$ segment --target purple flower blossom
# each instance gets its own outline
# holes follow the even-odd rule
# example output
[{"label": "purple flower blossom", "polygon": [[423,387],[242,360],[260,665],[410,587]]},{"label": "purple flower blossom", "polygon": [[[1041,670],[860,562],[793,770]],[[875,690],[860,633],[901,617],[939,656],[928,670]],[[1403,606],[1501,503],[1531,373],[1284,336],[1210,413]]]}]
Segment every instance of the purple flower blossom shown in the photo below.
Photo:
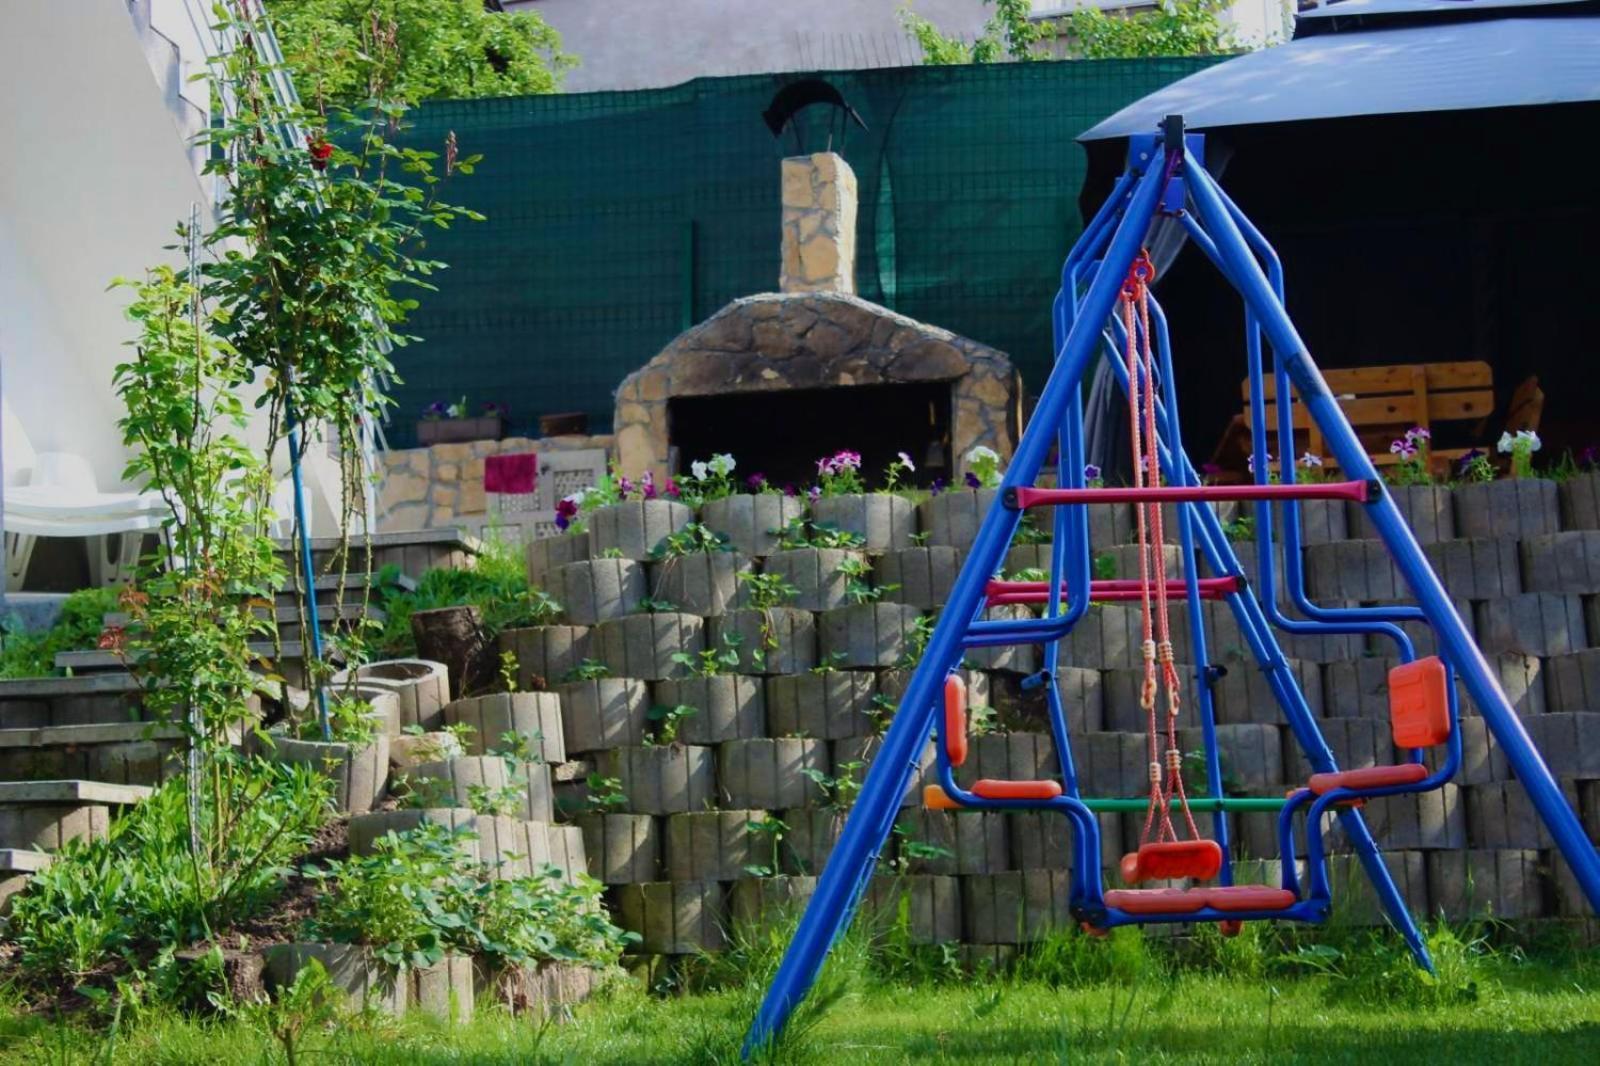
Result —
[{"label": "purple flower blossom", "polygon": [[798,496],[798,488],[792,483],[786,483],[783,487],[783,494],[787,497],[791,497],[792,498]]},{"label": "purple flower blossom", "polygon": [[651,471],[645,471],[640,477],[638,484],[644,499],[656,499],[657,491],[654,481],[653,474]]},{"label": "purple flower blossom", "polygon": [[1417,448],[1409,438],[1392,441],[1390,448],[1392,454],[1396,454],[1404,460],[1413,459],[1417,453]]},{"label": "purple flower blossom", "polygon": [[1087,481],[1094,481],[1101,478],[1101,470],[1096,464],[1087,464],[1084,468],[1084,476]]},{"label": "purple flower blossom", "polygon": [[809,488],[807,495],[810,501],[814,503],[821,498],[822,492],[820,486],[814,485]]},{"label": "purple flower blossom", "polygon": [[633,483],[625,475],[619,477],[619,491],[621,496],[625,498],[631,494],[633,490]]},{"label": "purple flower blossom", "polygon": [[425,419],[442,419],[446,417],[448,412],[448,405],[442,401],[435,401],[424,408],[421,416]]},{"label": "purple flower blossom", "polygon": [[577,515],[579,510],[577,502],[569,496],[558,502],[555,509],[556,513],[555,523],[558,528],[564,531],[569,528],[571,522]]},{"label": "purple flower blossom", "polygon": [[1417,426],[1407,431],[1405,435],[1406,440],[1413,443],[1431,440],[1431,434],[1429,430],[1421,426]]},{"label": "purple flower blossom", "polygon": [[749,490],[753,493],[758,493],[765,489],[767,484],[767,480],[764,473],[757,472],[750,475],[746,478],[746,484]]},{"label": "purple flower blossom", "polygon": [[947,488],[947,482],[942,478],[935,478],[930,487],[930,496],[937,496],[944,492]]},{"label": "purple flower blossom", "polygon": [[969,471],[964,474],[964,481],[967,487],[974,489],[978,489],[982,487],[982,483],[975,473]]},{"label": "purple flower blossom", "polygon": [[1460,457],[1459,464],[1459,469],[1464,472],[1478,459],[1485,457],[1487,453],[1480,449],[1474,448]]},{"label": "purple flower blossom", "polygon": [[675,480],[669,477],[664,488],[664,494],[669,497],[676,498],[680,496],[680,489]]},{"label": "purple flower blossom", "polygon": [[862,464],[862,458],[859,453],[847,450],[841,450],[832,458],[833,472],[838,472],[848,469],[858,469]]},{"label": "purple flower blossom", "polygon": [[1600,445],[1591,444],[1582,449],[1579,454],[1578,459],[1579,464],[1585,467],[1592,467],[1600,462]]},{"label": "purple flower blossom", "polygon": [[834,459],[829,457],[825,457],[817,461],[817,468],[819,476],[825,476],[834,473]]}]

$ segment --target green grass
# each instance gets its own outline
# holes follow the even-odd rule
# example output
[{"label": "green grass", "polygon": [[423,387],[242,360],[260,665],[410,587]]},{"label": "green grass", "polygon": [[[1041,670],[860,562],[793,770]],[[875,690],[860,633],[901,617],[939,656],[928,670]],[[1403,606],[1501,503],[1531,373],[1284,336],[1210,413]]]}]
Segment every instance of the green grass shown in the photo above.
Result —
[{"label": "green grass", "polygon": [[[1431,936],[1442,974],[1436,983],[1417,979],[1394,950],[1280,949],[1248,934],[1233,942],[1202,936],[1174,955],[1132,937],[1115,937],[1109,945],[1073,935],[1055,938],[1011,977],[955,980],[933,969],[924,981],[885,977],[848,948],[801,1016],[793,1036],[769,1061],[830,1066],[860,1063],[1361,1063],[1365,1064],[1600,1063],[1600,959],[1595,949],[1563,949],[1530,956],[1516,948],[1496,950],[1439,926]],[[657,1064],[731,1063],[761,988],[748,974],[730,990],[650,996],[637,981],[623,981],[563,1026],[542,1028],[492,1011],[455,1030],[417,1018],[398,1023],[359,1017],[308,1038],[300,1061],[320,1063]],[[104,1029],[0,1010],[0,1061],[22,1063],[207,1064],[284,1062],[269,1040],[239,1021],[205,1023],[129,1008],[110,1034]],[[771,959],[759,948],[745,962],[764,969]],[[731,978],[726,967],[706,979]]]}]

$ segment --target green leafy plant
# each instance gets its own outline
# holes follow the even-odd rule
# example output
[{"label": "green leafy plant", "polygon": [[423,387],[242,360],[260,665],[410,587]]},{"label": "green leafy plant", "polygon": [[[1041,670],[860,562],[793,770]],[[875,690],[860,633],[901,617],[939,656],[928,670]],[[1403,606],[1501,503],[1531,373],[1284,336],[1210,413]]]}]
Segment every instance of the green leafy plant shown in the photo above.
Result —
[{"label": "green leafy plant", "polygon": [[897,11],[903,28],[922,49],[924,65],[941,65],[998,62],[1007,59],[1024,61],[1039,58],[1036,48],[1049,31],[1033,20],[1031,0],[985,0],[985,4],[993,4],[995,11],[985,23],[981,34],[970,45],[957,37],[946,36],[928,19],[915,13],[909,1]]},{"label": "green leafy plant", "polygon": [[576,666],[565,672],[560,678],[563,683],[597,680],[611,677],[610,669],[602,661],[585,658]]},{"label": "green leafy plant", "polygon": [[817,522],[804,516],[796,516],[781,528],[768,531],[778,537],[780,550],[795,550],[807,548],[832,549],[858,549],[865,545],[865,538],[859,534],[839,528],[834,522]]},{"label": "green leafy plant", "polygon": [[702,678],[718,676],[737,668],[740,662],[739,649],[743,639],[737,633],[726,633],[721,637],[724,647],[720,650],[715,647],[707,648],[695,653],[681,652],[673,653],[669,660],[683,667],[689,675]]},{"label": "green leafy plant", "polygon": [[1242,511],[1222,524],[1222,531],[1229,540],[1235,542],[1246,542],[1255,540],[1255,520],[1252,514]]},{"label": "green leafy plant", "polygon": [[753,847],[759,848],[767,853],[767,862],[747,865],[743,869],[752,876],[763,877],[775,876],[781,871],[780,852],[781,843],[789,831],[788,824],[773,814],[760,819],[750,819],[745,822],[745,829],[754,839]]},{"label": "green leafy plant", "polygon": [[735,551],[727,534],[717,532],[698,522],[692,522],[679,530],[667,535],[650,550],[651,559],[660,560],[671,559],[691,555]]},{"label": "green leafy plant", "polygon": [[[371,743],[378,733],[381,724],[375,716],[371,702],[352,697],[341,692],[335,692],[328,695],[328,739],[361,748]],[[314,719],[306,719],[298,723],[299,738],[305,740],[320,740],[325,736],[321,725]]]},{"label": "green leafy plant", "polygon": [[912,460],[906,452],[902,451],[888,463],[883,476],[883,483],[880,491],[884,493],[895,493],[903,490],[902,479],[915,472],[916,468]]},{"label": "green leafy plant", "polygon": [[975,488],[997,488],[1002,480],[1003,470],[999,454],[987,446],[979,445],[972,448],[965,457],[969,473],[969,481],[976,481],[977,485],[969,485]]},{"label": "green leafy plant", "polygon": [[1496,471],[1487,453],[1477,449],[1473,449],[1463,456],[1458,467],[1462,481],[1469,483],[1486,483],[1495,480]]},{"label": "green leafy plant", "polygon": [[414,656],[417,651],[410,618],[417,611],[456,606],[474,606],[479,610],[480,622],[487,640],[507,629],[552,624],[563,611],[559,602],[527,581],[525,565],[517,548],[494,532],[485,537],[470,569],[437,568],[426,571],[411,591],[391,581],[383,584],[381,572],[378,600],[386,619],[375,643],[381,654],[400,657]]},{"label": "green leafy plant", "polygon": [[639,601],[638,607],[641,612],[648,613],[672,613],[677,611],[677,605],[664,599],[646,596]]},{"label": "green leafy plant", "polygon": [[844,662],[849,658],[845,652],[833,651],[822,657],[817,665],[811,668],[810,673],[818,675],[824,675],[835,672],[841,669]]},{"label": "green leafy plant", "polygon": [[913,546],[920,547],[927,546],[932,532],[924,530],[910,535],[910,541]]},{"label": "green leafy plant", "polygon": [[1497,444],[1497,451],[1510,456],[1510,476],[1515,479],[1525,479],[1534,477],[1532,462],[1533,453],[1541,449],[1542,443],[1537,433],[1532,430],[1520,430],[1513,434],[1509,432],[1503,433]]},{"label": "green leafy plant", "polygon": [[1392,442],[1390,448],[1391,453],[1397,456],[1396,462],[1388,469],[1387,480],[1392,484],[1402,486],[1431,484],[1433,480],[1431,456],[1431,433],[1425,428],[1418,426],[1408,430],[1403,437]]},{"label": "green leafy plant", "polygon": [[646,738],[646,745],[668,746],[677,743],[680,729],[685,720],[699,713],[697,708],[685,703],[672,706],[654,704],[647,713],[647,718],[655,727],[654,732]]},{"label": "green leafy plant", "polygon": [[968,732],[974,736],[981,736],[990,734],[996,731],[998,724],[998,715],[994,707],[984,704],[973,704],[968,707]]},{"label": "green leafy plant", "polygon": [[591,813],[605,813],[625,807],[628,801],[619,778],[604,776],[598,773],[590,773],[585,780],[586,788],[585,805]]},{"label": "green leafy plant", "polygon": [[320,960],[311,959],[296,974],[293,980],[279,990],[276,997],[242,1005],[241,1016],[245,1023],[274,1041],[282,1051],[287,1066],[296,1066],[307,1053],[305,1043],[312,1034],[332,1028],[345,1019],[344,993],[333,984]]},{"label": "green leafy plant", "polygon": [[898,665],[903,669],[911,669],[915,667],[925,652],[937,624],[937,618],[932,615],[920,615],[913,620],[911,630],[906,639],[906,648]]},{"label": "green leafy plant", "polygon": [[1241,45],[1225,17],[1228,5],[1222,0],[1170,0],[1150,11],[1129,15],[1119,12],[1109,13],[1093,7],[1076,9],[1064,22],[1075,55],[1087,59],[1108,59],[1221,54],[1239,49]]},{"label": "green leafy plant", "polygon": [[847,556],[839,562],[834,571],[846,578],[846,597],[855,604],[878,602],[884,594],[900,587],[897,583],[875,587],[871,582],[872,569],[865,559],[859,556]]},{"label": "green leafy plant", "polygon": [[22,632],[19,620],[14,618],[7,627],[0,649],[0,678],[35,678],[55,676],[61,672],[55,667],[55,658],[60,652],[91,650],[96,648],[105,629],[103,616],[117,610],[119,590],[114,588],[92,588],[71,593],[62,602],[59,617],[48,630],[36,633]]},{"label": "green leafy plant", "polygon": [[1116,557],[1109,553],[1096,553],[1092,560],[1092,575],[1094,579],[1103,580],[1115,580],[1118,576],[1118,567]]},{"label": "green leafy plant", "polygon": [[680,489],[686,501],[696,504],[732,496],[738,492],[738,485],[731,477],[738,464],[731,454],[713,454],[709,460],[691,462],[689,476],[680,479]]},{"label": "green leafy plant", "polygon": [[858,452],[842,450],[833,455],[817,460],[818,480],[818,491],[822,497],[828,498],[846,495],[862,494],[867,490],[861,474],[862,458]]},{"label": "green leafy plant", "polygon": [[761,611],[782,606],[798,596],[800,590],[779,573],[757,573],[750,571],[740,571],[737,576],[738,581],[745,591],[745,597],[750,607]]},{"label": "green leafy plant", "polygon": [[892,697],[883,693],[875,693],[871,699],[865,713],[874,734],[880,735],[886,731],[898,708],[898,702]]},{"label": "green leafy plant", "polygon": [[851,808],[860,791],[862,772],[866,764],[858,759],[839,763],[836,767],[837,777],[809,767],[802,768],[800,772],[823,793],[823,806],[837,812],[845,812]]}]

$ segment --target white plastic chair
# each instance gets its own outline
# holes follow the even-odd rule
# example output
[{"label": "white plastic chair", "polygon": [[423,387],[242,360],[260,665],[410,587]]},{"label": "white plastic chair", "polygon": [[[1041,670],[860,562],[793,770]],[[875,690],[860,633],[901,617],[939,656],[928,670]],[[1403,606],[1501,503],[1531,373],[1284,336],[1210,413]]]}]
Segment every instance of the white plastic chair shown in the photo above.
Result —
[{"label": "white plastic chair", "polygon": [[99,492],[92,467],[82,456],[63,452],[37,453],[27,484],[7,486],[4,493],[4,520],[7,587],[20,587],[38,536],[87,537],[91,583],[95,585],[124,584],[134,576],[144,532],[160,530],[169,512],[160,494],[152,492]]}]

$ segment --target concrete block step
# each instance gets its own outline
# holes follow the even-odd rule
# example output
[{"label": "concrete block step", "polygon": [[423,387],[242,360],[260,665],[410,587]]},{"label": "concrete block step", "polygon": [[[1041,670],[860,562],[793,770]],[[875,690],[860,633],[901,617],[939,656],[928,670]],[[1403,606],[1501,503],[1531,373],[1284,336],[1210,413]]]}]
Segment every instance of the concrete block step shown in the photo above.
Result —
[{"label": "concrete block step", "polygon": [[0,848],[0,916],[8,910],[10,898],[23,889],[31,876],[49,865],[53,857],[46,852],[17,848]]},{"label": "concrete block step", "polygon": [[103,838],[109,829],[112,808],[130,805],[148,796],[152,789],[143,786],[114,784],[84,779],[59,779],[39,781],[0,782],[0,849],[49,852],[57,850],[70,840]]},{"label": "concrete block step", "polygon": [[103,673],[84,676],[0,680],[0,729],[136,722],[142,715],[142,684],[128,673]]},{"label": "concrete block step", "polygon": [[23,781],[42,779],[78,778],[130,785],[155,785],[176,771],[184,745],[182,729],[169,723],[134,722],[0,729],[0,780]]}]

